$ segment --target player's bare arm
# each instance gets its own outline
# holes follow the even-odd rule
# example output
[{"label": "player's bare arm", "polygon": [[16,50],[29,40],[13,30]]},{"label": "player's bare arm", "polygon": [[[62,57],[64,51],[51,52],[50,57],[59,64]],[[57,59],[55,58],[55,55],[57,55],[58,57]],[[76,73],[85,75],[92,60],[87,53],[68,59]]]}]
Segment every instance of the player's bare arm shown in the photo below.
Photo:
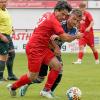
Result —
[{"label": "player's bare arm", "polygon": [[[56,56],[60,56],[61,55],[61,52],[59,47],[55,41],[56,38],[58,39],[60,37],[56,35],[53,35],[51,36],[51,41],[50,44],[53,46],[53,49]],[[55,36],[53,37],[53,36]],[[56,36],[57,36],[57,37]],[[54,38],[55,37],[55,38]]]},{"label": "player's bare arm", "polygon": [[77,34],[73,36],[68,34],[64,33],[60,35],[59,35],[62,40],[67,42],[71,42],[76,39],[79,39],[83,37],[83,34],[79,32]]},{"label": "player's bare arm", "polygon": [[91,21],[90,25],[87,27],[85,31],[88,32],[89,32],[92,27],[93,27],[94,23],[94,21]]}]

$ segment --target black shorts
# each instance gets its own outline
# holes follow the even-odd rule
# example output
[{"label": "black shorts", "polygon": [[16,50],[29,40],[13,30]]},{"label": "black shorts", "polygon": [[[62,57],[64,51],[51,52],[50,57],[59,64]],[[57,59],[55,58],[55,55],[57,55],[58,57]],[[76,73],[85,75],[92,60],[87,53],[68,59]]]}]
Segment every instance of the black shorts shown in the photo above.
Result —
[{"label": "black shorts", "polygon": [[6,43],[1,40],[0,41],[0,55],[7,55],[9,51],[10,50],[14,49],[14,44],[13,46],[12,38],[9,36],[11,35],[3,34],[4,35],[8,38],[9,42],[7,43]]}]

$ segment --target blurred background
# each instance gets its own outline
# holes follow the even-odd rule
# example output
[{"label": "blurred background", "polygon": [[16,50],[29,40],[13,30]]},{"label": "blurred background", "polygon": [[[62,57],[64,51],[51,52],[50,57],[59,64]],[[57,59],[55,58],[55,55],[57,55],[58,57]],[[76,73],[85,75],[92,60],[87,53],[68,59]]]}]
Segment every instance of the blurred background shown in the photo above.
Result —
[{"label": "blurred background", "polygon": [[[56,3],[59,0],[9,0],[8,5],[8,7],[7,7],[12,17],[13,21],[13,25],[15,29],[15,34],[13,35],[12,36],[16,52],[23,52],[24,54],[25,50],[25,46],[31,35],[36,24],[38,20],[44,12],[53,11],[53,8]],[[87,3],[87,8],[91,13],[93,15],[94,21],[95,40],[95,45],[99,52],[100,52],[100,1],[98,0],[67,0],[72,6],[73,8],[77,8],[80,3],[84,1]],[[65,43],[62,47],[62,52],[67,52],[74,53],[78,52],[78,41],[76,40],[71,43]],[[91,51],[87,46],[85,51],[90,53]]]}]

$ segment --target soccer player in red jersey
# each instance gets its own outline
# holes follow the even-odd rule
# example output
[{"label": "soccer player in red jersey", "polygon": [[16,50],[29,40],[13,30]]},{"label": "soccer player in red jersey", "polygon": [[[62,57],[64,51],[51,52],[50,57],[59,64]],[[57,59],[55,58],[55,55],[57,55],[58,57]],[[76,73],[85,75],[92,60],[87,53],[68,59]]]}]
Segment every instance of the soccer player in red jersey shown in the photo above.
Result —
[{"label": "soccer player in red jersey", "polygon": [[53,84],[58,76],[59,72],[60,71],[62,66],[48,46],[48,45],[50,41],[50,37],[54,34],[59,35],[60,38],[65,41],[70,42],[74,40],[82,37],[84,35],[80,33],[78,33],[73,36],[70,35],[65,33],[60,23],[63,20],[65,20],[67,15],[70,10],[70,8],[66,1],[59,1],[56,5],[53,13],[48,13],[44,14],[42,18],[39,20],[38,24],[33,33],[32,36],[26,46],[26,51],[28,62],[28,73],[27,73],[19,78],[20,79],[11,84],[8,84],[8,89],[11,95],[12,96],[16,96],[16,89],[22,86],[31,82],[36,79],[40,70],[41,65],[44,64],[48,65],[52,68],[51,69],[48,75],[47,82],[46,81],[44,92],[45,90],[45,96],[49,98],[53,98],[52,97],[50,93],[51,88]]},{"label": "soccer player in red jersey", "polygon": [[87,44],[91,49],[93,53],[95,60],[95,64],[99,64],[98,52],[95,47],[94,44],[94,37],[93,26],[94,22],[91,14],[87,11],[86,10],[86,4],[84,2],[80,4],[79,7],[83,14],[82,21],[80,23],[79,28],[80,26],[79,30],[83,33],[84,33],[84,34],[83,38],[79,39],[79,47],[78,60],[75,62],[72,63],[77,64],[81,64],[82,63],[82,59],[84,54],[84,49]]},{"label": "soccer player in red jersey", "polygon": [[[54,92],[56,88],[60,82],[62,77],[63,67],[63,62],[61,57],[61,53],[60,49],[61,51],[61,46],[63,45],[64,41],[61,40],[58,35],[52,35],[51,38],[52,44],[54,44],[51,48],[51,44],[50,47],[50,49],[54,52],[57,58],[62,65],[62,67],[61,71],[60,71],[58,76],[53,85],[51,88],[51,93],[53,97],[55,97],[54,94]],[[68,17],[67,22],[66,20],[62,22],[61,23],[62,26],[65,32],[71,35],[75,35],[77,32],[77,30],[76,26],[78,22],[79,24],[79,22],[82,18],[82,12],[78,9],[73,9],[69,15],[69,19]],[[37,83],[41,83],[44,79],[46,75],[47,77],[47,73],[48,69],[47,65],[42,65],[40,69],[39,75],[37,79],[32,82],[21,87],[20,87],[19,91],[19,95],[21,96],[25,96],[26,93],[28,88],[31,84]],[[39,93],[42,95],[43,90]]]}]

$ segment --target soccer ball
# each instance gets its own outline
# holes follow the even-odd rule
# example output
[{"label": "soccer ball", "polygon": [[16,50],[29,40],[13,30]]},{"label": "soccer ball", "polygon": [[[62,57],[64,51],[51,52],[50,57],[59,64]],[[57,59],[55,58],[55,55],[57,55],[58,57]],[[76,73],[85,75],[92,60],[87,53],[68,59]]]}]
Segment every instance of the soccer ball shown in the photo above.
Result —
[{"label": "soccer ball", "polygon": [[81,98],[82,93],[80,89],[77,87],[72,87],[68,89],[66,93],[66,94],[68,98],[68,100],[80,100]]}]

